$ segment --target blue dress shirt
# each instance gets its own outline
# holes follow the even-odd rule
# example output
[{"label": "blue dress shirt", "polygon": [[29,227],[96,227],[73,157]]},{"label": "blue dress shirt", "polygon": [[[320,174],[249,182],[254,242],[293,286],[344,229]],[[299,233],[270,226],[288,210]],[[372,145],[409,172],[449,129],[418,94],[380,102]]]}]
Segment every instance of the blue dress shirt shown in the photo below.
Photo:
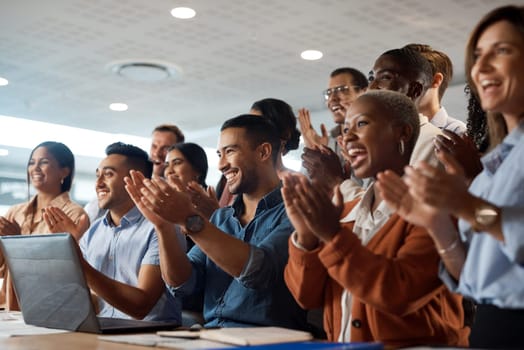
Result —
[{"label": "blue dress shirt", "polygon": [[[122,219],[119,226],[113,226],[108,219],[108,213],[94,222],[80,240],[80,248],[86,260],[90,265],[110,278],[132,286],[137,286],[139,271],[142,265],[159,265],[159,257],[158,242],[153,224],[144,217],[137,208],[133,207]],[[176,299],[166,290],[144,320],[156,320],[181,322],[181,301]],[[100,311],[99,316],[117,318],[131,318],[130,316],[115,308],[100,298]]]},{"label": "blue dress shirt", "polygon": [[501,220],[504,242],[499,241],[486,233],[475,233],[467,222],[460,220],[459,225],[462,239],[468,247],[467,256],[458,285],[441,264],[441,278],[452,290],[474,299],[479,303],[491,304],[504,308],[517,308],[524,309],[524,123],[521,123],[491,152],[481,159],[485,168],[475,179],[470,187],[470,192],[488,201],[501,208]]},{"label": "blue dress shirt", "polygon": [[207,326],[243,327],[250,326],[279,326],[300,329],[306,329],[306,313],[298,305],[285,285],[283,271],[288,259],[288,239],[294,229],[287,217],[279,186],[263,198],[258,204],[253,220],[243,227],[238,218],[243,208],[242,196],[238,196],[232,206],[219,209],[212,215],[211,222],[221,230],[234,236],[250,245],[250,256],[239,278],[234,278],[222,270],[195,245],[188,254],[193,267],[191,278],[182,285],[169,288],[175,296],[186,295],[204,289],[204,316]]}]

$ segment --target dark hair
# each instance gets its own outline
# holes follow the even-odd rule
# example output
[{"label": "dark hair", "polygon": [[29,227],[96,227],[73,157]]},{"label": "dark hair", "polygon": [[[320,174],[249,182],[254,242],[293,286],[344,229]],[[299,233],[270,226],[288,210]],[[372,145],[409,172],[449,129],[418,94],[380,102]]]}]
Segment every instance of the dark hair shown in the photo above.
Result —
[{"label": "dark hair", "polygon": [[394,61],[398,63],[401,68],[409,75],[408,79],[418,80],[423,86],[423,92],[430,86],[433,79],[432,68],[429,62],[419,52],[405,47],[402,48],[394,49],[385,52],[380,56],[388,56],[392,57]]},{"label": "dark hair", "polygon": [[[58,163],[61,168],[69,168],[70,172],[63,180],[61,184],[61,193],[65,192],[70,191],[71,188],[75,170],[75,161],[74,156],[70,149],[64,144],[59,142],[50,141],[46,141],[37,145],[30,153],[29,160],[31,159],[35,150],[41,147],[45,148],[53,157]],[[29,174],[27,174],[27,180],[29,185]],[[28,164],[29,167],[29,161]]]},{"label": "dark hair", "polygon": [[207,188],[206,182],[205,182],[208,170],[208,163],[206,154],[203,148],[198,145],[194,143],[177,143],[168,148],[168,153],[173,150],[177,150],[180,151],[191,166],[198,174],[198,182],[202,187]]},{"label": "dark hair", "polygon": [[105,152],[107,156],[114,154],[122,155],[127,158],[131,169],[137,170],[143,173],[146,178],[151,178],[153,169],[153,163],[149,160],[149,156],[145,151],[138,147],[133,145],[127,144],[120,142],[116,142],[106,147]]},{"label": "dark hair", "polygon": [[487,120],[487,116],[485,112],[482,108],[478,99],[472,92],[470,87],[467,83],[464,89],[468,102],[467,108],[468,112],[467,121],[467,133],[473,140],[479,152],[484,153],[487,151],[489,144],[489,138]]},{"label": "dark hair", "polygon": [[434,77],[436,73],[441,73],[443,77],[442,81],[439,87],[439,101],[441,100],[453,76],[453,65],[449,56],[442,52],[434,49],[430,45],[422,44],[417,44],[413,43],[405,46],[407,48],[414,50],[418,52],[430,63],[432,70],[432,74]]},{"label": "dark hair", "polygon": [[267,142],[271,144],[272,148],[272,157],[273,163],[275,165],[279,154],[280,144],[279,134],[273,122],[266,118],[261,118],[260,116],[249,114],[243,114],[225,121],[221,127],[220,131],[230,128],[241,128],[245,130],[247,137],[253,148],[255,148],[261,144]]},{"label": "dark hair", "polygon": [[185,137],[183,133],[180,128],[173,124],[162,124],[154,128],[153,132],[170,132],[174,134],[176,138],[177,143],[185,141]]},{"label": "dark hair", "polygon": [[254,102],[251,108],[260,112],[265,117],[272,121],[280,132],[279,135],[280,139],[286,141],[284,148],[285,150],[284,154],[291,150],[298,149],[300,138],[300,132],[297,128],[297,120],[290,105],[281,100],[272,98],[267,98]]},{"label": "dark hair", "polygon": [[360,71],[354,68],[348,67],[340,67],[342,68],[338,68],[331,72],[330,77],[334,77],[338,75],[344,74],[348,74],[352,76],[353,84],[353,85],[358,87],[361,91],[362,90],[367,88],[369,83],[367,77]]},{"label": "dark hair", "polygon": [[465,68],[466,78],[472,92],[477,96],[478,96],[475,86],[471,78],[471,70],[476,61],[475,54],[477,44],[480,37],[485,30],[494,23],[501,21],[506,21],[512,24],[515,28],[524,38],[524,6],[504,6],[495,9],[486,14],[475,27],[471,33],[466,47],[465,62]]}]

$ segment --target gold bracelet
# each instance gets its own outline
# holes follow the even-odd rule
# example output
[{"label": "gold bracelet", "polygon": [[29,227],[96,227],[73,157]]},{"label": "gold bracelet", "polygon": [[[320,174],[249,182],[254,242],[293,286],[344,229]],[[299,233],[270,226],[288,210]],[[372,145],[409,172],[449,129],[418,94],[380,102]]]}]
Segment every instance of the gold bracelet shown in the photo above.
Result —
[{"label": "gold bracelet", "polygon": [[457,238],[447,247],[442,249],[438,249],[437,251],[439,255],[443,255],[448,253],[457,247],[460,240],[460,239],[457,235]]}]

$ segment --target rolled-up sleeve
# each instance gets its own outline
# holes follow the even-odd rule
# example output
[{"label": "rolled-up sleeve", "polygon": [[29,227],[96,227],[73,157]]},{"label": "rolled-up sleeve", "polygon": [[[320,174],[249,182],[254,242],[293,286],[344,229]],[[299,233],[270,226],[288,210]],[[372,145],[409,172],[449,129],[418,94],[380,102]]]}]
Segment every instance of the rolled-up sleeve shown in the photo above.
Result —
[{"label": "rolled-up sleeve", "polygon": [[501,222],[504,239],[503,250],[510,260],[520,264],[524,264],[524,223],[523,219],[524,215],[524,207],[518,206],[520,207],[501,207]]},{"label": "rolled-up sleeve", "polygon": [[283,221],[281,224],[271,230],[265,239],[258,244],[251,244],[249,257],[240,276],[235,279],[247,288],[257,289],[258,288],[267,288],[276,281],[282,279],[282,272],[287,262],[288,256],[288,246],[287,244],[289,237],[293,231],[293,228],[288,221]]}]

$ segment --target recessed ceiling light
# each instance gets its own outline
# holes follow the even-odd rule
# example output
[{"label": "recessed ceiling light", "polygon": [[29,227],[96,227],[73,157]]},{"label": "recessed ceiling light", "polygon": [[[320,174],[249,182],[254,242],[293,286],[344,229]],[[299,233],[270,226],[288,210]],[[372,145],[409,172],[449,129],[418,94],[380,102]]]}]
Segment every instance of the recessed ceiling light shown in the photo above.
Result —
[{"label": "recessed ceiling light", "polygon": [[0,77],[0,86],[5,86],[9,84],[9,81],[7,79]]},{"label": "recessed ceiling light", "polygon": [[10,152],[6,149],[4,149],[0,148],[0,156],[7,156],[9,153]]},{"label": "recessed ceiling light", "polygon": [[128,110],[128,105],[124,103],[111,103],[109,106],[110,109],[114,111],[124,111]]},{"label": "recessed ceiling light", "polygon": [[158,82],[170,79],[176,79],[182,77],[182,69],[172,63],[160,60],[146,59],[124,59],[111,62],[105,66],[107,70],[121,77],[138,82]]},{"label": "recessed ceiling light", "polygon": [[301,53],[301,58],[305,60],[317,60],[323,57],[323,53],[321,51],[315,50],[306,50]]},{"label": "recessed ceiling light", "polygon": [[196,13],[196,11],[191,8],[185,7],[176,7],[171,10],[171,15],[176,18],[181,19],[189,19],[195,17]]}]

